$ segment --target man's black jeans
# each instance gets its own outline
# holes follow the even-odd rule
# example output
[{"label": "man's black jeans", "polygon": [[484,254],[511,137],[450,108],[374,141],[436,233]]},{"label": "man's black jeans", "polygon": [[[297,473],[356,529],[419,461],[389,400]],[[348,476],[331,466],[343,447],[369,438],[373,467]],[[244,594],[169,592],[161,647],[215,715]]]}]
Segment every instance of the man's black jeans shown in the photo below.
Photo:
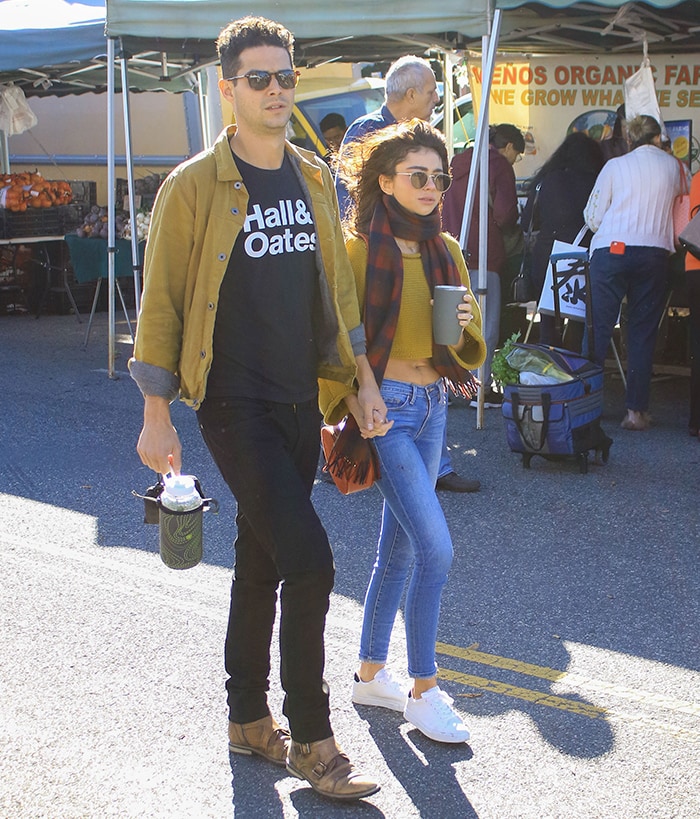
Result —
[{"label": "man's black jeans", "polygon": [[318,463],[321,420],[316,400],[294,405],[247,399],[207,399],[197,413],[202,436],[238,504],[234,578],[232,584],[230,613],[225,648],[229,717],[232,722],[249,723],[269,714],[266,693],[269,687],[270,651],[278,588],[281,582],[280,654],[282,686],[285,692],[284,713],[288,719],[292,736],[298,742],[312,742],[331,736],[328,690],[323,678],[324,660],[324,628],[334,576],[333,558],[327,535],[309,499]]}]

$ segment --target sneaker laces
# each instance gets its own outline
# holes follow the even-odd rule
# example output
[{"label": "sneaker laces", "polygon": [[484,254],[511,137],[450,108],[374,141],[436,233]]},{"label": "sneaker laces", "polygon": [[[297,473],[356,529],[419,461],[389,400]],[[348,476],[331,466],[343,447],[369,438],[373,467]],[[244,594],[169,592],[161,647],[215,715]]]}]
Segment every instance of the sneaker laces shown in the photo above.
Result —
[{"label": "sneaker laces", "polygon": [[400,682],[388,668],[384,667],[378,671],[374,678],[379,683],[389,688],[395,689],[398,692],[404,693]]},{"label": "sneaker laces", "polygon": [[439,717],[447,722],[462,722],[461,718],[455,712],[452,707],[454,700],[445,692],[438,687],[434,692],[430,691],[423,694],[422,698],[427,700]]}]

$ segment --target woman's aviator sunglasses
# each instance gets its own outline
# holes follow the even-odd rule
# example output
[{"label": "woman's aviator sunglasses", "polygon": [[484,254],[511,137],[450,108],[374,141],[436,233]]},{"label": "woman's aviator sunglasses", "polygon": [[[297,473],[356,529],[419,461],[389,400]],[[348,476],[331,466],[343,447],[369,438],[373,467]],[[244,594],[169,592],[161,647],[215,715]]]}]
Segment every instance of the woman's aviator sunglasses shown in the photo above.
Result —
[{"label": "woman's aviator sunglasses", "polygon": [[416,189],[421,189],[425,187],[431,178],[436,188],[439,192],[444,192],[448,190],[452,183],[452,177],[446,173],[439,173],[429,174],[423,171],[414,171],[412,172],[396,172],[396,175],[402,175],[410,177],[411,185]]},{"label": "woman's aviator sunglasses", "polygon": [[231,81],[241,79],[246,79],[251,89],[256,91],[263,90],[269,87],[273,76],[276,78],[280,88],[288,90],[296,87],[299,80],[300,72],[292,69],[287,69],[274,72],[270,72],[261,70],[251,71],[246,74],[227,78],[224,79]]}]

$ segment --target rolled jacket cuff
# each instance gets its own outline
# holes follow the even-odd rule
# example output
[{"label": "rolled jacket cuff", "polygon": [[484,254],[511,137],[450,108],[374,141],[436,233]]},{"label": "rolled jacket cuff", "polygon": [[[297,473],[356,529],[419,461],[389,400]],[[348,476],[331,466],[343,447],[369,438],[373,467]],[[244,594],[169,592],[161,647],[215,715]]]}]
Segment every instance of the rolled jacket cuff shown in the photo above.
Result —
[{"label": "rolled jacket cuff", "polygon": [[128,363],[129,372],[144,396],[157,396],[165,398],[170,402],[177,398],[179,391],[179,378],[164,368],[131,358]]},{"label": "rolled jacket cuff", "polygon": [[366,339],[364,325],[360,324],[348,332],[349,338],[355,357],[366,354]]}]

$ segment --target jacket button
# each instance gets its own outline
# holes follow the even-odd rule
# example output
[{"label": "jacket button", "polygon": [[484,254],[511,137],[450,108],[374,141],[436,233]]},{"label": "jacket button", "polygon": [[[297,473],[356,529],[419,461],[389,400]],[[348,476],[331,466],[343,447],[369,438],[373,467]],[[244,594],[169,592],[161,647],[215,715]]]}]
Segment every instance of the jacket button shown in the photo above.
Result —
[{"label": "jacket button", "polygon": [[200,358],[202,359],[206,358],[206,351],[202,350],[201,352],[200,350]]},{"label": "jacket button", "polygon": [[234,208],[231,209],[231,213],[234,215],[238,215],[239,211],[239,209],[234,207]]},{"label": "jacket button", "polygon": [[234,188],[237,190],[241,188],[242,187],[242,183],[240,181],[236,181],[234,184]]},{"label": "jacket button", "polygon": [[218,259],[219,261],[223,261],[226,260],[227,257],[225,253],[222,253],[218,254]]},{"label": "jacket button", "polygon": [[210,302],[208,304],[208,308],[209,310],[213,310],[215,306],[214,303]]}]

